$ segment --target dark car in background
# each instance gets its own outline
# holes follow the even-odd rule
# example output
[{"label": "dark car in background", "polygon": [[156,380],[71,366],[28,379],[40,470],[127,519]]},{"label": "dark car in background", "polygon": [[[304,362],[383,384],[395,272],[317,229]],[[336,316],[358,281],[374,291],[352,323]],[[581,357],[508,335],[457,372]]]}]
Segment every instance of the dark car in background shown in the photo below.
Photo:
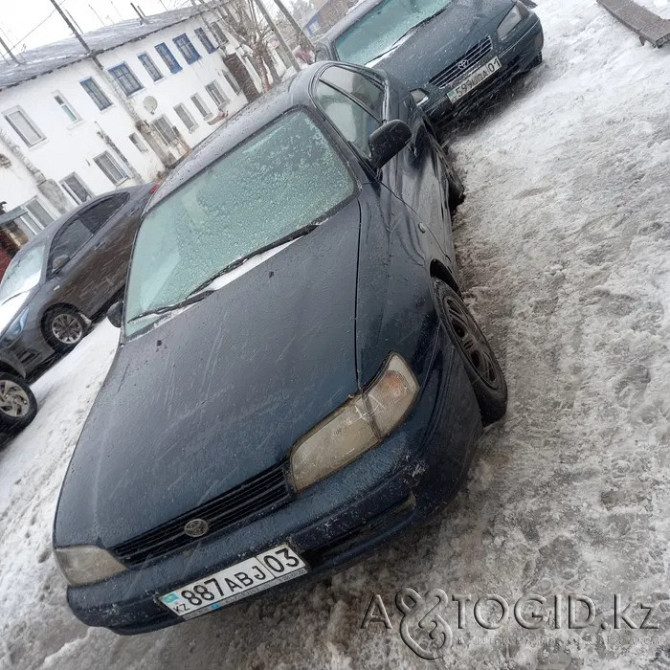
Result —
[{"label": "dark car in background", "polygon": [[337,63],[316,63],[250,105],[202,145],[170,175],[149,206],[137,234],[124,301],[121,340],[109,372],[83,428],[61,490],[54,525],[54,553],[69,584],[66,598],[81,621],[125,634],[147,632],[204,614],[295,578],[322,574],[361,554],[454,496],[467,471],[482,426],[504,415],[507,398],[504,376],[493,352],[459,294],[451,232],[447,159],[424,115],[406,90],[381,72]]},{"label": "dark car in background", "polygon": [[52,223],[20,249],[8,267],[0,286],[0,351],[10,351],[29,373],[56,353],[65,353],[78,344],[83,337],[90,322],[122,289],[125,283],[132,244],[144,207],[157,187],[153,184],[123,189],[94,198],[67,215]]},{"label": "dark car in background", "polygon": [[357,6],[321,38],[316,45],[316,57],[320,60],[339,60],[382,69],[402,81],[436,125],[442,127],[480,104],[517,76],[541,64],[544,38],[540,20],[526,4],[517,0],[369,0]]}]

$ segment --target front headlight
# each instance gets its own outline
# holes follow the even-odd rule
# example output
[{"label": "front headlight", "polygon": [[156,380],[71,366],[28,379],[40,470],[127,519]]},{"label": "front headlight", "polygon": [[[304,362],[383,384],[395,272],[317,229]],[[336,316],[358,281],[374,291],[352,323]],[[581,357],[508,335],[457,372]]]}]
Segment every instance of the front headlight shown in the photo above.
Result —
[{"label": "front headlight", "polygon": [[501,41],[505,40],[519,23],[530,15],[530,10],[523,4],[518,1],[509,13],[508,13],[499,26],[497,30],[498,37]]},{"label": "front headlight", "polygon": [[301,491],[343,468],[383,441],[404,419],[414,403],[419,391],[419,385],[407,363],[397,354],[392,354],[372,384],[361,394],[355,396],[320,423],[293,447],[290,460],[293,481],[297,491]]},{"label": "front headlight", "polygon": [[62,572],[69,584],[73,586],[79,586],[102,581],[127,569],[106,550],[96,546],[82,545],[64,548],[56,548],[55,553],[57,561]]},{"label": "front headlight", "polygon": [[28,312],[28,308],[26,308],[16,317],[5,331],[4,340],[8,343],[12,343],[19,338],[25,328]]}]

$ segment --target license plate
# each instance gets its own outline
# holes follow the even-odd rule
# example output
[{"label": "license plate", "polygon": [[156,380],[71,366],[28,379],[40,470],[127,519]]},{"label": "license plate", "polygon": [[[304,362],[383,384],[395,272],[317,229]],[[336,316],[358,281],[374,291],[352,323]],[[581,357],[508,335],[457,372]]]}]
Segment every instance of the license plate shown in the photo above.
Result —
[{"label": "license plate", "polygon": [[450,90],[447,94],[451,102],[454,103],[466,95],[472,90],[481,84],[503,67],[498,57],[495,57],[483,66],[479,68],[456,86],[454,89]]},{"label": "license plate", "polygon": [[158,600],[177,615],[185,619],[189,619],[218,609],[255,593],[272,587],[306,573],[307,567],[303,560],[285,543],[220,571],[160,596]]}]

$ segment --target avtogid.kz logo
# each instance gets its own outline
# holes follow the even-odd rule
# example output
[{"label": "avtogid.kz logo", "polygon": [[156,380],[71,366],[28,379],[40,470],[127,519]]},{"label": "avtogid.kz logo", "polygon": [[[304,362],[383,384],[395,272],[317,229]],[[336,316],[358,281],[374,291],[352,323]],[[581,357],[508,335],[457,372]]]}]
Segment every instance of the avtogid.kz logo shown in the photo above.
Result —
[{"label": "avtogid.kz logo", "polygon": [[[578,630],[595,626],[605,630],[656,630],[660,627],[653,622],[656,606],[634,601],[624,601],[620,595],[613,595],[612,607],[599,612],[591,597],[576,594],[544,596],[531,594],[510,603],[500,596],[491,594],[475,599],[471,595],[455,594],[450,597],[441,589],[430,590],[424,597],[412,588],[404,588],[396,594],[395,605],[400,615],[399,634],[405,644],[418,656],[426,660],[436,660],[446,655],[454,640],[454,630],[462,630],[470,625],[486,630],[496,630],[505,625],[517,625],[526,630],[561,629]],[[380,594],[371,597],[361,625],[362,629],[378,626],[390,631],[394,627],[390,619],[395,610],[387,608]],[[446,620],[449,615],[451,623]]]}]

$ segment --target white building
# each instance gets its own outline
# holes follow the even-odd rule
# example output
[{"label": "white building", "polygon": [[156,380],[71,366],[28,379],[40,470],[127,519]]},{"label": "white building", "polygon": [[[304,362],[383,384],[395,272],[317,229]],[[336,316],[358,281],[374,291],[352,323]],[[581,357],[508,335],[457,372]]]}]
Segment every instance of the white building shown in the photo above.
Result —
[{"label": "white building", "polygon": [[[83,36],[90,53],[74,38],[20,54],[18,65],[7,58],[0,65],[0,199],[7,214],[0,214],[0,245],[12,253],[11,244],[20,244],[50,222],[92,196],[120,187],[155,180],[218,127],[225,116],[236,113],[260,88],[260,80],[244,49],[231,37],[219,15],[213,11],[191,8],[120,23]],[[274,50],[278,72],[283,73],[286,67]]]}]

